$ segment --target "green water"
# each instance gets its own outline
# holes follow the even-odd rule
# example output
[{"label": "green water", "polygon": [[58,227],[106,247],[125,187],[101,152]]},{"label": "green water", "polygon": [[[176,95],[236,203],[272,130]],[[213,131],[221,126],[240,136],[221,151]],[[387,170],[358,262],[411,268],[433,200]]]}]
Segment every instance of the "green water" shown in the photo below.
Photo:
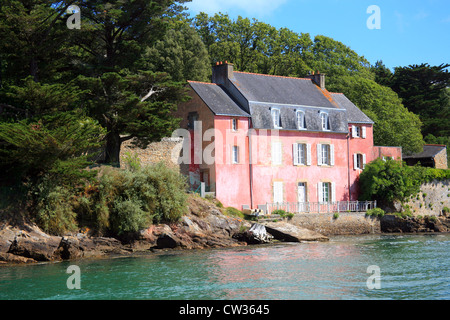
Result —
[{"label": "green water", "polygon": [[[450,299],[450,235],[373,235],[369,236],[336,237],[327,243],[288,244],[234,249],[187,252],[175,252],[113,259],[27,266],[0,266],[0,299],[30,299],[71,300],[75,299],[92,300],[102,299],[111,300],[115,299],[128,300],[140,299],[162,300],[260,300],[347,299],[428,299],[437,300]],[[79,266],[81,273],[81,290],[69,290],[66,283],[69,276],[65,271],[72,264]],[[367,268],[373,265],[379,266],[381,273],[381,289],[368,290],[367,279],[372,275],[367,273]]]}]

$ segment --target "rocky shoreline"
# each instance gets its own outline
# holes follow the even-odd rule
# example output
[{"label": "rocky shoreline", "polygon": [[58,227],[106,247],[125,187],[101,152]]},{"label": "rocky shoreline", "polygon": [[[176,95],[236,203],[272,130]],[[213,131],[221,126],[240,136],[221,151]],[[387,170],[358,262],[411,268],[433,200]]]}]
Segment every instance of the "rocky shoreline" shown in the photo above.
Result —
[{"label": "rocky shoreline", "polygon": [[[235,217],[226,216],[218,207],[209,201],[198,197],[189,197],[189,213],[183,217],[178,223],[155,225],[127,239],[120,239],[105,237],[97,237],[84,233],[79,233],[62,236],[51,236],[41,231],[37,226],[32,224],[12,225],[5,223],[0,226],[0,265],[11,264],[26,264],[44,262],[70,261],[82,259],[88,259],[107,258],[113,256],[130,256],[134,254],[158,252],[162,250],[196,250],[238,247],[257,244],[270,243],[274,241],[291,242],[329,241],[328,237],[320,233],[303,228],[294,222],[283,221],[273,222],[268,221],[257,224]],[[450,217],[444,214],[439,217],[408,217],[404,218],[394,215],[386,215],[380,219],[381,233],[425,233],[434,232],[445,233],[450,232]]]},{"label": "rocky shoreline", "polygon": [[[124,256],[140,253],[148,253],[171,249],[194,250],[240,247],[255,243],[252,239],[243,237],[251,227],[252,223],[241,219],[224,215],[221,210],[209,201],[196,197],[190,197],[189,202],[189,213],[183,217],[178,223],[169,225],[164,224],[152,226],[136,235],[131,239],[119,241],[118,239],[105,237],[93,237],[88,234],[80,233],[63,236],[51,236],[41,231],[36,225],[28,224],[17,226],[6,224],[0,227],[0,264],[22,264],[44,262],[69,261],[83,259],[108,257],[117,255]],[[312,231],[294,226],[285,222],[267,224],[267,230],[274,234],[276,240],[290,242],[317,241],[328,241],[327,237]]]}]

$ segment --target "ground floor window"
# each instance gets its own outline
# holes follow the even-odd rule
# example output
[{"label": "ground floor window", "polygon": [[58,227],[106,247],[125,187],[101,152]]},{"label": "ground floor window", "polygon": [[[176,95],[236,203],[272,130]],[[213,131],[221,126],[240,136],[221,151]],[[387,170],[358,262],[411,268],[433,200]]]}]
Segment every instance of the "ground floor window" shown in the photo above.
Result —
[{"label": "ground floor window", "polygon": [[327,182],[320,182],[318,185],[318,198],[319,202],[324,203],[336,202],[336,187],[335,183]]}]

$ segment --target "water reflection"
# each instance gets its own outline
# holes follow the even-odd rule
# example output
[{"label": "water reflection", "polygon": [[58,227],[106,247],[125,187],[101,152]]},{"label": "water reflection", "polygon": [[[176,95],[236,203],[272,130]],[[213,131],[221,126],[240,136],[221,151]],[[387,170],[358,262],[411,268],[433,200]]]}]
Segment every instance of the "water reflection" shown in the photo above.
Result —
[{"label": "water reflection", "polygon": [[218,252],[208,258],[221,262],[216,264],[216,268],[209,269],[209,276],[215,279],[226,294],[226,299],[249,299],[253,300],[264,299],[325,299],[338,297],[343,294],[352,295],[351,291],[355,291],[365,276],[365,271],[355,266],[353,262],[357,260],[360,255],[359,249],[354,246],[340,245],[333,243],[297,244],[243,249],[230,251]]}]

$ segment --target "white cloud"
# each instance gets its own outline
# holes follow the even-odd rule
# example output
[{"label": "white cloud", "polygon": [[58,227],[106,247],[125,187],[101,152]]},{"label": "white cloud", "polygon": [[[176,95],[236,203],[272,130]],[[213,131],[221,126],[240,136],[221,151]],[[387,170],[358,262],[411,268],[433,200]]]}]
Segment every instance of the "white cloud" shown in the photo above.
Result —
[{"label": "white cloud", "polygon": [[220,0],[193,0],[192,2],[187,4],[188,8],[195,14],[201,12],[205,12],[211,15],[212,14],[220,12],[224,13],[242,11],[246,14],[252,17],[260,18],[266,16],[270,14],[276,9],[284,4],[290,0],[226,0],[228,1]]}]

